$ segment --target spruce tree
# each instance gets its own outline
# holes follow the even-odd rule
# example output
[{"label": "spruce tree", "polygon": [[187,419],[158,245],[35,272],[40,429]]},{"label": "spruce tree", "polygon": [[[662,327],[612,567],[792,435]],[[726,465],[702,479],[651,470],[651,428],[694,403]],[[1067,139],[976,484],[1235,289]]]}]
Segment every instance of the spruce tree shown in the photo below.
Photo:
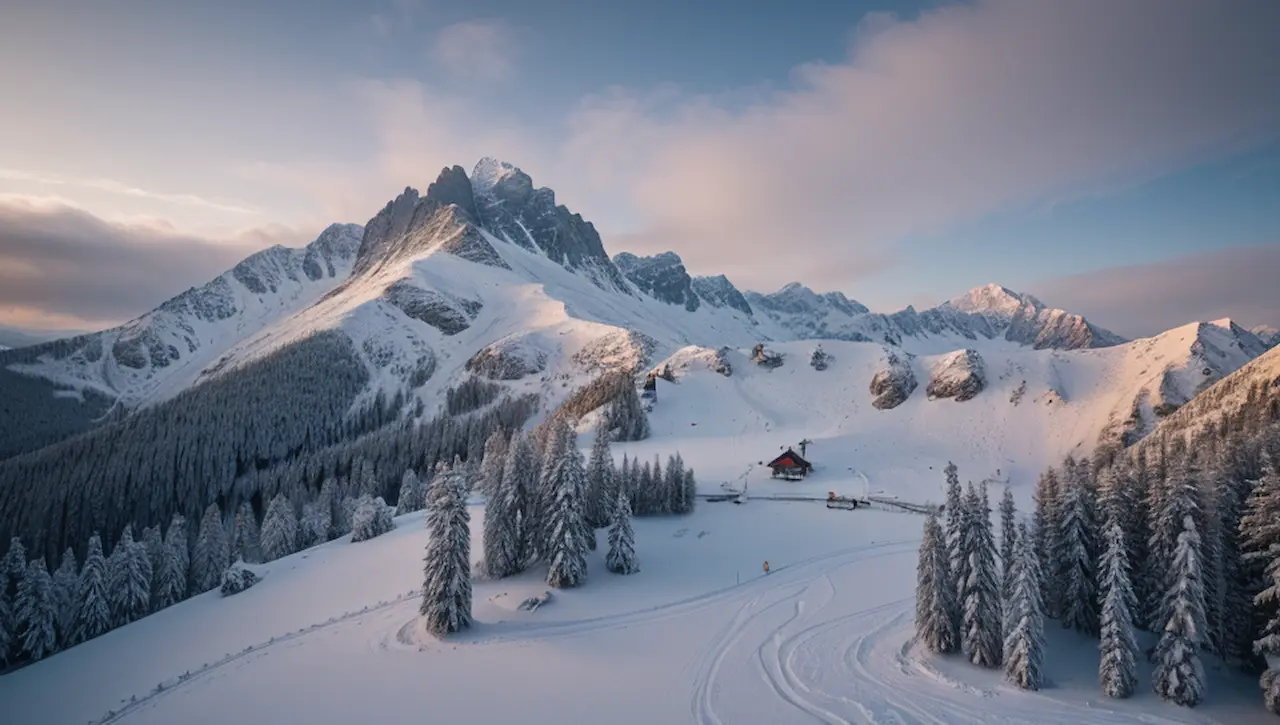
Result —
[{"label": "spruce tree", "polygon": [[1170,614],[1156,649],[1156,665],[1153,675],[1154,690],[1163,698],[1182,706],[1193,707],[1202,700],[1205,692],[1205,676],[1199,653],[1205,630],[1203,575],[1199,554],[1200,542],[1194,519],[1190,514],[1183,518],[1183,531],[1178,538],[1170,571],[1172,582],[1166,594],[1163,610]]},{"label": "spruce tree", "polygon": [[0,667],[8,664],[11,649],[16,647],[15,642],[17,638],[17,626],[7,594],[0,590]]},{"label": "spruce tree", "polygon": [[651,470],[650,493],[652,504],[652,512],[657,515],[670,513],[670,498],[667,492],[665,479],[659,455],[655,454]]},{"label": "spruce tree", "polygon": [[616,495],[616,501],[612,517],[613,521],[608,535],[609,549],[606,558],[606,567],[611,572],[625,575],[638,572],[635,550],[634,535],[631,518],[631,510],[629,498],[625,492],[619,490]]},{"label": "spruce tree", "polygon": [[996,563],[996,552],[985,485],[981,493],[970,484],[966,499],[960,550],[962,558],[967,562],[961,598],[962,610],[962,637],[965,650],[972,664],[992,668],[1001,664],[1001,624],[1000,587]]},{"label": "spruce tree", "polygon": [[[484,567],[487,574],[494,578],[502,578],[519,572],[522,568],[521,551],[521,511],[523,507],[523,493],[519,486],[518,475],[513,471],[510,480],[504,475],[509,467],[504,465],[504,474],[496,479],[494,486],[487,494],[483,531]],[[503,462],[508,464],[512,457]]]},{"label": "spruce tree", "polygon": [[1034,496],[1035,502],[1035,509],[1033,517],[1033,529],[1036,547],[1040,560],[1040,570],[1042,574],[1042,600],[1047,618],[1061,615],[1060,605],[1059,586],[1055,574],[1058,568],[1055,558],[1058,551],[1058,537],[1062,507],[1061,484],[1056,471],[1051,467],[1039,478]]},{"label": "spruce tree", "polygon": [[10,544],[3,562],[0,562],[0,590],[7,595],[11,603],[16,596],[18,588],[25,576],[28,563],[26,559],[26,549],[19,537],[15,536],[10,539]]},{"label": "spruce tree", "polygon": [[37,661],[57,650],[58,643],[56,630],[57,614],[57,603],[54,593],[52,580],[43,557],[29,562],[19,586],[15,606],[16,619],[20,626],[22,649],[32,661]]},{"label": "spruce tree", "polygon": [[532,441],[528,437],[517,434],[509,444],[508,453],[503,475],[504,486],[512,500],[513,515],[517,522],[517,553],[515,557],[513,573],[523,570],[534,554],[536,546],[533,536],[540,526],[531,498],[537,483],[538,474],[536,457]]},{"label": "spruce tree", "polygon": [[111,599],[111,611],[115,627],[127,624],[147,614],[150,606],[152,573],[150,561],[145,545],[134,541],[131,526],[127,525],[108,560],[109,583]]},{"label": "spruce tree", "polygon": [[395,515],[398,516],[417,511],[422,509],[425,502],[425,491],[418,476],[413,469],[407,469],[403,475],[396,508]]},{"label": "spruce tree", "polygon": [[617,476],[610,447],[609,433],[602,424],[597,430],[587,467],[587,496],[584,513],[589,524],[594,528],[603,528],[609,525],[616,506],[617,490]]},{"label": "spruce tree", "polygon": [[569,438],[562,461],[554,469],[551,481],[553,488],[554,498],[548,523],[547,557],[549,565],[547,583],[556,588],[569,588],[578,586],[585,582],[587,571],[586,555],[589,547],[586,537],[588,533],[594,538],[594,532],[586,525],[583,513],[582,493],[585,487],[586,472],[581,454]]},{"label": "spruce tree", "polygon": [[495,429],[485,442],[483,450],[483,456],[478,473],[479,482],[477,487],[484,496],[490,496],[499,486],[505,465],[507,442],[500,429]]},{"label": "spruce tree", "polygon": [[689,468],[684,471],[683,490],[683,501],[684,507],[681,513],[688,514],[694,511],[696,505],[697,495],[697,485],[693,469]]},{"label": "spruce tree", "polygon": [[1040,597],[1042,589],[1040,560],[1032,534],[1023,525],[1019,525],[1013,558],[1013,584],[1006,609],[1008,626],[1003,645],[1004,670],[1006,678],[1018,687],[1029,690],[1037,690],[1043,685],[1044,639],[1044,613]]},{"label": "spruce tree", "polygon": [[278,493],[269,504],[263,522],[261,534],[261,545],[264,561],[272,561],[294,553],[297,549],[297,541],[298,525],[294,513],[292,504],[283,493]]},{"label": "spruce tree", "polygon": [[56,606],[56,624],[61,649],[70,646],[73,642],[73,631],[77,605],[76,600],[79,576],[79,568],[73,550],[68,547],[64,552],[59,567],[53,576],[53,589]]},{"label": "spruce tree", "polygon": [[229,563],[229,547],[221,512],[214,502],[207,507],[202,517],[191,563],[191,577],[194,593],[202,593],[220,586],[222,575]]},{"label": "spruce tree", "polygon": [[1054,557],[1061,588],[1061,625],[1093,636],[1099,633],[1097,584],[1094,564],[1095,540],[1097,528],[1090,499],[1091,491],[1083,482],[1073,481],[1067,485],[1062,504],[1062,515],[1059,522],[1058,549]]},{"label": "spruce tree", "polygon": [[114,625],[111,609],[110,582],[107,561],[103,553],[100,537],[95,533],[90,537],[85,563],[81,573],[78,591],[78,613],[76,619],[74,641],[78,643],[98,636],[112,629]]},{"label": "spruce tree", "polygon": [[156,574],[156,596],[158,608],[168,607],[184,599],[187,591],[187,580],[188,544],[185,527],[185,519],[176,513],[165,534],[164,543],[160,566]]},{"label": "spruce tree", "polygon": [[960,645],[958,629],[959,619],[954,582],[950,569],[950,555],[945,539],[945,533],[935,514],[929,514],[925,521],[923,537],[919,552],[915,624],[917,636],[931,651],[938,653],[949,653],[957,651]]},{"label": "spruce tree", "polygon": [[437,477],[428,493],[426,522],[430,532],[424,559],[424,574],[423,597],[420,609],[426,630],[439,637],[470,627],[472,604],[469,515],[466,504],[465,480],[461,471],[452,471],[442,477]]},{"label": "spruce tree", "polygon": [[1139,650],[1134,632],[1133,615],[1136,603],[1131,583],[1126,540],[1120,522],[1113,518],[1106,532],[1106,548],[1100,563],[1101,629],[1099,680],[1104,693],[1113,698],[1128,698],[1134,691],[1137,680],[1136,665]]},{"label": "spruce tree", "polygon": [[1001,547],[1000,551],[1002,572],[1002,583],[1001,594],[1002,600],[1010,599],[1013,583],[1013,574],[1015,550],[1017,540],[1016,519],[1016,509],[1011,487],[1005,486],[999,509],[1001,517]]},{"label": "spruce tree", "polygon": [[331,507],[319,501],[311,501],[304,504],[301,517],[298,525],[298,545],[300,550],[312,547],[327,541],[331,523],[330,514]]},{"label": "spruce tree", "polygon": [[1150,590],[1161,595],[1150,602],[1146,619],[1158,632],[1173,614],[1168,608],[1170,601],[1167,593],[1175,582],[1175,574],[1168,564],[1174,558],[1178,540],[1184,530],[1184,520],[1191,516],[1196,527],[1196,558],[1198,564],[1203,565],[1203,543],[1200,535],[1204,519],[1204,503],[1193,469],[1183,457],[1168,462],[1166,478],[1153,484],[1154,505],[1149,548],[1149,564]]},{"label": "spruce tree", "polygon": [[963,573],[965,565],[960,549],[961,533],[964,527],[965,505],[956,465],[949,461],[944,471],[946,485],[944,510],[945,518],[945,536],[950,558],[950,568],[955,581],[955,588],[958,598],[963,587]]},{"label": "spruce tree", "polygon": [[232,549],[232,559],[252,563],[261,562],[260,541],[260,534],[255,515],[251,504],[246,501],[240,505],[237,511]]}]

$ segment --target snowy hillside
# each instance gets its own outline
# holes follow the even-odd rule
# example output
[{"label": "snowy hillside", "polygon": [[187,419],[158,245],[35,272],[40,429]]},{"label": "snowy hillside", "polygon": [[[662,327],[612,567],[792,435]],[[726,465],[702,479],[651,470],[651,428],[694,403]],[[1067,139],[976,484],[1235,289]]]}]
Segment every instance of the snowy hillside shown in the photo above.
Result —
[{"label": "snowy hillside", "polygon": [[[140,725],[304,722],[333,725],[369,720],[372,706],[379,722],[410,722],[427,711],[432,722],[485,723],[533,722],[682,723],[879,723],[973,725],[982,723],[1254,725],[1271,721],[1258,705],[1256,683],[1209,663],[1210,697],[1193,711],[1162,703],[1146,688],[1127,700],[1108,700],[1097,693],[1097,643],[1052,626],[1046,675],[1053,686],[1039,693],[1023,692],[955,657],[933,657],[913,642],[914,575],[920,516],[879,511],[832,511],[815,502],[752,501],[742,506],[703,503],[691,516],[636,520],[640,573],[623,577],[604,571],[603,546],[589,557],[589,581],[579,589],[553,591],[551,601],[532,613],[516,609],[520,600],[545,593],[544,566],[501,581],[474,580],[474,628],[442,642],[423,635],[417,622],[423,551],[428,536],[420,513],[399,517],[394,532],[356,545],[343,538],[259,567],[263,582],[234,597],[204,594],[0,678],[6,725],[61,723]],[[481,551],[482,506],[471,506],[472,559]],[[694,454],[698,443],[667,440]]]}]

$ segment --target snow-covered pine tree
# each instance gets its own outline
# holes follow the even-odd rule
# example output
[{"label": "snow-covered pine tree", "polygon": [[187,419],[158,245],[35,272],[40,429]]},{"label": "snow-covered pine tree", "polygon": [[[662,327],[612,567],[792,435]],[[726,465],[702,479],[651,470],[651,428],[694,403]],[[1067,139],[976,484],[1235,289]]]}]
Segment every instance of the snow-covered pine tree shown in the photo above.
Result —
[{"label": "snow-covered pine tree", "polygon": [[229,563],[229,547],[221,512],[216,503],[212,503],[206,509],[202,517],[191,563],[191,577],[194,593],[202,593],[220,586],[222,575]]},{"label": "snow-covered pine tree", "polygon": [[1063,496],[1057,541],[1058,548],[1053,557],[1057,568],[1055,575],[1061,584],[1061,626],[1096,636],[1099,632],[1097,583],[1094,565],[1094,553],[1097,549],[1095,541],[1097,526],[1091,501],[1092,490],[1082,482],[1074,480],[1067,484]]},{"label": "snow-covered pine tree", "polygon": [[1002,583],[1001,594],[1002,600],[1009,600],[1012,591],[1015,550],[1017,541],[1016,518],[1016,508],[1011,487],[1005,486],[999,508],[1001,519],[1001,547],[1000,551],[1002,574]]},{"label": "snow-covered pine tree", "polygon": [[469,515],[466,504],[463,478],[461,472],[450,472],[435,479],[428,493],[426,522],[430,532],[424,559],[424,574],[423,597],[420,610],[426,630],[437,636],[443,636],[470,627],[472,602]]},{"label": "snow-covered pine tree", "polygon": [[1054,617],[1060,615],[1058,584],[1054,575],[1058,568],[1057,563],[1054,558],[1058,548],[1057,538],[1060,524],[1061,506],[1061,484],[1057,473],[1052,467],[1039,477],[1034,495],[1035,505],[1032,530],[1035,537],[1035,546],[1040,559],[1040,570],[1042,574],[1042,590],[1041,595],[1046,617]]},{"label": "snow-covered pine tree", "polygon": [[7,594],[0,590],[0,666],[8,665],[10,649],[15,647],[14,643],[17,639],[16,622]]},{"label": "snow-covered pine tree", "polygon": [[261,562],[260,541],[260,535],[256,517],[251,504],[247,501],[241,504],[237,511],[232,549],[232,559],[252,563]]},{"label": "snow-covered pine tree", "polygon": [[589,524],[594,528],[603,528],[609,525],[616,506],[617,490],[617,475],[610,447],[610,432],[602,425],[597,428],[595,437],[587,467],[587,496],[584,513]]},{"label": "snow-covered pine tree", "polygon": [[151,566],[152,576],[151,588],[152,600],[151,607],[154,611],[156,588],[156,574],[158,570],[163,548],[163,542],[160,525],[144,528],[139,542],[145,547]]},{"label": "snow-covered pine tree", "polygon": [[381,495],[381,487],[374,466],[370,460],[362,457],[358,459],[352,471],[352,477],[354,485],[354,491],[357,495],[352,497],[356,498],[360,495],[367,495],[372,498]]},{"label": "snow-covered pine tree", "polygon": [[623,459],[621,465],[617,468],[616,475],[616,484],[619,491],[625,492],[629,498],[634,499],[634,486],[635,482],[632,475],[631,462],[628,454],[624,453]]},{"label": "snow-covered pine tree", "polygon": [[1002,624],[999,580],[996,562],[996,547],[993,535],[985,484],[981,488],[981,494],[971,483],[965,499],[960,551],[962,559],[967,562],[961,598],[962,614],[962,639],[966,653],[973,664],[992,668],[1000,666],[1002,656],[1001,639]]},{"label": "snow-covered pine tree", "polygon": [[667,482],[661,464],[659,455],[655,454],[651,471],[651,498],[653,506],[653,514],[665,514],[670,513],[670,498],[667,488]]},{"label": "snow-covered pine tree", "polygon": [[668,457],[667,467],[664,477],[664,489],[668,502],[666,508],[669,513],[677,514],[683,512],[683,490],[684,468],[683,460],[678,453]]},{"label": "snow-covered pine tree", "polygon": [[108,561],[112,616],[116,626],[127,624],[147,614],[151,602],[152,573],[149,555],[141,542],[134,542],[131,525],[126,525],[121,537],[117,542]]},{"label": "snow-covered pine tree", "polygon": [[[487,494],[483,532],[484,568],[489,577],[498,578],[509,576],[521,570],[521,538],[520,529],[523,492],[519,490],[515,472],[509,480],[505,474],[509,466],[504,465],[504,475],[498,477],[494,486]],[[514,458],[509,455],[504,463],[508,463]]]},{"label": "snow-covered pine tree", "polygon": [[1225,661],[1244,662],[1250,655],[1254,614],[1249,569],[1244,559],[1240,529],[1249,483],[1236,471],[1234,447],[1224,447],[1217,462],[1213,485],[1215,517],[1212,521],[1219,544],[1216,550],[1216,577],[1218,584],[1215,590],[1214,617],[1210,622],[1209,638],[1213,643],[1213,648]]},{"label": "snow-covered pine tree", "polygon": [[680,512],[685,514],[692,513],[695,509],[697,497],[697,485],[693,468],[687,468],[684,473],[683,489],[684,489],[683,495],[684,509]]},{"label": "snow-covered pine tree", "polygon": [[[1173,614],[1169,607],[1172,601],[1167,594],[1175,583],[1175,572],[1167,564],[1174,559],[1180,537],[1185,530],[1185,519],[1190,515],[1195,525],[1196,561],[1198,566],[1203,566],[1203,544],[1200,533],[1204,515],[1203,495],[1185,456],[1167,462],[1165,480],[1153,482],[1153,497],[1156,508],[1152,509],[1151,538],[1149,544],[1149,572],[1151,591],[1160,594],[1159,598],[1147,603],[1147,620],[1156,632],[1161,632]],[[1202,637],[1206,631],[1202,628],[1198,632]]]},{"label": "snow-covered pine tree", "polygon": [[964,527],[965,509],[964,493],[960,484],[957,468],[953,462],[949,462],[944,470],[946,486],[945,491],[944,520],[946,542],[950,557],[950,567],[952,575],[955,579],[955,587],[958,598],[963,588],[963,574],[965,566],[960,549],[961,533]]},{"label": "snow-covered pine tree", "polygon": [[1178,538],[1170,571],[1172,583],[1166,595],[1163,610],[1170,613],[1156,651],[1156,664],[1153,676],[1154,690],[1163,698],[1182,706],[1193,707],[1202,700],[1206,689],[1204,672],[1199,653],[1205,630],[1203,573],[1199,555],[1200,543],[1194,519],[1190,514],[1183,518],[1183,530]]},{"label": "snow-covered pine tree", "polygon": [[57,604],[53,589],[53,584],[44,557],[30,561],[19,586],[15,606],[16,619],[20,626],[22,649],[32,661],[37,661],[57,650],[58,641],[56,632]]},{"label": "snow-covered pine tree", "polygon": [[488,496],[498,487],[505,466],[506,452],[508,444],[501,429],[495,429],[486,440],[483,449],[482,458],[478,472],[478,479],[477,488],[483,495]]},{"label": "snow-covered pine tree", "polygon": [[185,519],[176,513],[165,535],[160,567],[155,574],[157,607],[162,608],[173,605],[185,598],[187,587],[188,544],[185,527]]},{"label": "snow-covered pine tree", "polygon": [[358,504],[353,516],[351,538],[351,542],[356,543],[377,537],[389,532],[394,529],[394,522],[389,508],[381,497],[374,497],[364,494],[358,500]]},{"label": "snow-covered pine tree", "polygon": [[283,493],[277,493],[268,506],[261,530],[261,545],[264,561],[272,561],[294,553],[297,549],[297,539],[298,525],[294,513],[292,504]]},{"label": "snow-covered pine tree", "polygon": [[69,546],[63,553],[60,565],[54,574],[52,579],[56,610],[56,626],[61,649],[71,645],[77,604],[76,600],[79,575],[79,567],[73,550]]},{"label": "snow-covered pine tree", "polygon": [[0,587],[12,602],[16,597],[18,588],[25,575],[28,563],[26,559],[26,549],[19,537],[15,536],[10,539],[10,544],[3,561],[0,565]]},{"label": "snow-covered pine tree", "polygon": [[[1240,521],[1240,533],[1247,563],[1264,568],[1263,589],[1254,597],[1254,603],[1265,618],[1265,622],[1251,646],[1256,654],[1273,658],[1280,654],[1280,467],[1268,457],[1264,457],[1261,476],[1248,500],[1245,514]],[[1259,680],[1264,692],[1264,702],[1269,711],[1280,715],[1280,668],[1269,668]]]},{"label": "snow-covered pine tree", "polygon": [[1006,608],[1008,627],[1003,643],[1004,672],[1007,679],[1022,689],[1037,690],[1043,685],[1044,637],[1044,612],[1040,598],[1042,590],[1040,560],[1033,535],[1024,524],[1019,524],[1014,556],[1014,582]]},{"label": "snow-covered pine tree", "polygon": [[935,514],[930,514],[925,520],[923,537],[919,551],[915,624],[917,636],[931,651],[938,653],[950,653],[958,650],[960,643],[958,630],[959,620],[954,581],[950,569],[950,555],[945,539],[945,533]]},{"label": "snow-covered pine tree", "polygon": [[620,574],[631,574],[638,571],[634,541],[634,532],[631,520],[631,510],[629,498],[625,492],[619,490],[616,495],[616,501],[612,517],[613,521],[608,535],[609,549],[606,558],[606,566],[609,571]]},{"label": "snow-covered pine tree", "polygon": [[90,537],[85,563],[81,573],[78,590],[78,610],[75,625],[74,641],[78,643],[98,636],[112,629],[114,625],[111,610],[110,583],[108,564],[103,552],[100,537],[95,533]]},{"label": "snow-covered pine tree", "polygon": [[330,506],[317,501],[309,501],[303,505],[302,514],[299,520],[298,539],[299,550],[308,548],[326,542],[330,526]]},{"label": "snow-covered pine tree", "polygon": [[549,520],[549,533],[547,555],[549,566],[547,577],[548,584],[557,588],[569,588],[578,586],[586,581],[587,570],[586,557],[589,545],[584,537],[588,534],[594,537],[594,531],[587,526],[583,517],[582,504],[582,492],[585,486],[585,467],[580,453],[571,438],[567,438],[562,463],[556,466],[551,481],[555,497]]},{"label": "snow-covered pine tree", "polygon": [[337,479],[331,477],[324,479],[316,503],[320,511],[327,509],[328,532],[322,541],[332,540],[346,533],[342,530],[341,515],[341,494]]},{"label": "snow-covered pine tree", "polygon": [[538,473],[537,483],[529,500],[530,518],[532,550],[537,558],[549,560],[552,522],[557,493],[557,482],[562,474],[561,469],[566,465],[568,450],[575,446],[572,442],[573,432],[564,418],[550,422]]},{"label": "snow-covered pine tree", "polygon": [[1137,680],[1137,659],[1139,651],[1134,632],[1133,614],[1136,604],[1131,582],[1126,540],[1120,521],[1113,517],[1106,531],[1106,546],[1100,563],[1101,625],[1099,680],[1104,693],[1113,698],[1128,698],[1134,691]]},{"label": "snow-covered pine tree", "polygon": [[516,519],[517,553],[513,561],[514,567],[512,573],[522,571],[534,554],[536,547],[532,537],[540,525],[531,501],[538,478],[537,461],[532,441],[526,436],[517,433],[508,446],[508,453],[503,475],[504,487],[512,501],[512,514]]},{"label": "snow-covered pine tree", "polygon": [[413,469],[407,469],[403,475],[397,501],[395,515],[398,516],[417,511],[422,509],[425,502],[425,491],[419,478]]}]

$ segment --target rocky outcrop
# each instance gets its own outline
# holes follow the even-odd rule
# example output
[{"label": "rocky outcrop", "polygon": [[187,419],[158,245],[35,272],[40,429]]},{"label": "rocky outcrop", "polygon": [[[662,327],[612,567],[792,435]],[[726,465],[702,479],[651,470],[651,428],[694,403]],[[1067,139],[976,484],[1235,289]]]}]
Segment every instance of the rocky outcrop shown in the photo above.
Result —
[{"label": "rocky outcrop", "polygon": [[613,262],[626,278],[636,285],[639,290],[664,303],[683,306],[687,311],[696,311],[702,302],[693,290],[691,277],[687,272],[680,257],[673,252],[668,251],[654,256],[640,257],[630,253],[624,252],[614,256]]},{"label": "rocky outcrop", "polygon": [[573,362],[588,372],[622,371],[635,372],[647,366],[658,346],[658,342],[648,335],[632,330],[609,333],[589,342],[574,354]]},{"label": "rocky outcrop", "polygon": [[712,307],[735,309],[749,316],[753,315],[753,310],[744,295],[723,275],[707,276],[694,277],[691,284],[694,292],[704,302]]},{"label": "rocky outcrop", "polygon": [[545,371],[547,363],[547,354],[526,338],[519,336],[509,336],[482,349],[466,362],[466,370],[494,380],[515,380]]},{"label": "rocky outcrop", "polygon": [[912,364],[912,356],[906,353],[885,348],[885,365],[875,373],[870,384],[870,392],[873,396],[872,406],[881,410],[893,409],[907,400],[918,385]]},{"label": "rocky outcrop", "polygon": [[971,399],[981,392],[986,386],[986,376],[984,363],[980,355],[974,349],[965,349],[950,353],[937,362],[930,371],[930,379],[926,391],[930,399],[951,398],[961,402]]},{"label": "rocky outcrop", "polygon": [[480,226],[498,238],[533,251],[538,251],[564,267],[583,274],[603,289],[629,293],[628,288],[621,273],[607,255],[599,235],[592,224],[563,206],[556,204],[554,191],[548,188],[535,188],[531,177],[513,165],[490,158],[483,158],[472,172],[471,184]]},{"label": "rocky outcrop", "polygon": [[408,316],[430,325],[446,335],[454,335],[468,328],[471,321],[483,306],[479,301],[463,299],[418,287],[406,280],[400,280],[389,286],[385,291],[384,298],[386,302],[399,309]]}]

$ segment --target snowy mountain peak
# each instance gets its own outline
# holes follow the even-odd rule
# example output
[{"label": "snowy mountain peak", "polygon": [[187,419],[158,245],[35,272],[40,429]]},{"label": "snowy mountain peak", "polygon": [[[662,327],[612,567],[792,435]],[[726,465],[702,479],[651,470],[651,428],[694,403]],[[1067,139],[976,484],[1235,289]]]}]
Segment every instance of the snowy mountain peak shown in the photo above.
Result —
[{"label": "snowy mountain peak", "polygon": [[1259,325],[1251,328],[1251,332],[1268,348],[1277,346],[1280,342],[1280,330],[1270,325]]},{"label": "snowy mountain peak", "polygon": [[1015,292],[995,283],[988,284],[972,289],[944,304],[958,311],[973,314],[996,314],[1009,318],[1026,303],[1037,308],[1043,306],[1035,298]]},{"label": "snowy mountain peak", "polygon": [[500,184],[514,188],[525,187],[532,191],[532,181],[530,177],[517,167],[507,162],[497,160],[491,157],[483,157],[474,167],[471,177],[471,184],[476,194],[489,193]]}]

